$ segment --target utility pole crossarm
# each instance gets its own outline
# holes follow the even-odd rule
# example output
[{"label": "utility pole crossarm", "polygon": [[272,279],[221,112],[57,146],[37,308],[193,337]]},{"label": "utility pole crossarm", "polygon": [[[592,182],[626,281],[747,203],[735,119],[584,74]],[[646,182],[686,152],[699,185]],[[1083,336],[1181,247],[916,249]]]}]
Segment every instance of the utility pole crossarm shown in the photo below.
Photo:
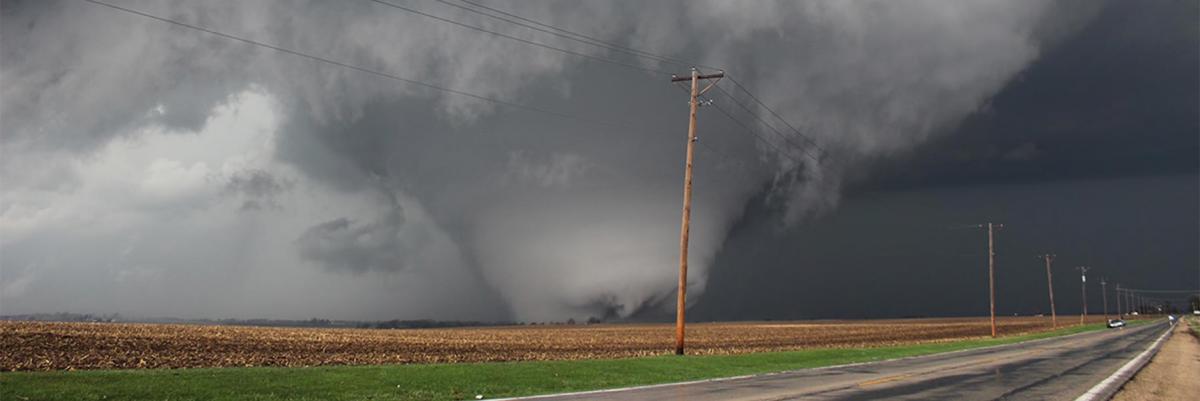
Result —
[{"label": "utility pole crossarm", "polygon": [[[724,77],[724,72],[720,72],[712,74],[696,75],[695,78],[701,80],[707,79],[722,78]],[[676,75],[672,75],[671,82],[679,82],[690,81],[694,78],[691,76],[687,76],[681,77]]]}]

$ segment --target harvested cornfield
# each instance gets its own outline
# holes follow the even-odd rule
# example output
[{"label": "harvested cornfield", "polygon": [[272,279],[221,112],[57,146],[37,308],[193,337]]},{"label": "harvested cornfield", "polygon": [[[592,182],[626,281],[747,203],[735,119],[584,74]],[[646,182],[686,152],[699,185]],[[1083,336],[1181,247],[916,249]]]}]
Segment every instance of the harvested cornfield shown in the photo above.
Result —
[{"label": "harvested cornfield", "polygon": [[[439,329],[343,329],[255,327],[167,324],[76,323],[1,321],[0,330],[0,370],[45,370],[262,366],[300,366],[552,360],[637,357],[670,353],[674,343],[674,325],[640,324],[527,326]],[[688,350],[694,354],[723,354],[789,350],[820,347],[871,347],[955,340],[989,335],[990,329],[986,318],[730,323],[700,323],[688,325]],[[1001,334],[1018,334],[1049,329],[1049,319],[1038,317],[1000,318]]]}]

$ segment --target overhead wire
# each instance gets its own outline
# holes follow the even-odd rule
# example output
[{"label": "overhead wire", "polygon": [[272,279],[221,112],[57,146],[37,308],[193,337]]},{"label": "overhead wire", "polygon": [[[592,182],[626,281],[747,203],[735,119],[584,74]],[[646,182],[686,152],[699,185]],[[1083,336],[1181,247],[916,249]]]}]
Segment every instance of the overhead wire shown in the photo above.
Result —
[{"label": "overhead wire", "polygon": [[625,46],[573,31],[547,24],[508,12],[487,6],[475,1],[465,0],[459,0],[464,3],[537,25],[543,27],[564,33],[579,38],[608,46],[612,48],[643,55],[650,58],[662,60],[671,63],[683,66],[693,66],[697,67],[718,70],[722,68],[703,65],[698,63],[694,63],[647,51]]},{"label": "overhead wire", "polygon": [[[491,7],[469,0],[459,0],[466,4],[522,21],[527,23],[516,22],[511,19],[493,15],[444,0],[435,0],[440,3],[481,15],[556,36],[657,61],[683,66],[689,65],[698,67],[721,70],[720,68],[697,64],[646,51],[624,46],[566,29],[544,23],[506,11]],[[804,134],[773,109],[768,106],[731,75],[725,75],[740,90],[745,93],[760,107],[766,110],[774,117],[782,122],[797,136],[801,137],[820,152],[820,156],[813,155],[812,152],[805,151],[810,157],[819,162],[821,158],[827,156],[828,152],[819,145],[816,140]],[[718,87],[717,89],[725,93],[730,99],[780,136],[786,136],[763,118],[750,110],[747,106],[731,94]],[[378,3],[391,5],[393,4],[380,0],[370,0]],[[792,141],[785,139],[789,144],[796,146]]]},{"label": "overhead wire", "polygon": [[718,85],[715,85],[714,88],[724,95],[748,114],[758,120],[760,123],[768,128],[786,143],[794,148],[801,149],[804,153],[815,161],[820,162],[820,156],[814,154],[805,147],[790,140],[788,135],[786,135],[759,115],[751,110],[744,103],[737,100],[733,95],[726,91]]},{"label": "overhead wire", "polygon": [[1128,291],[1138,293],[1176,293],[1195,294],[1200,293],[1200,289],[1193,289],[1171,290],[1158,290],[1138,289],[1122,288],[1121,291]]},{"label": "overhead wire", "polygon": [[809,141],[811,145],[815,147],[823,153],[829,153],[819,145],[816,140],[804,134],[798,129],[781,116],[778,112],[768,106],[732,76],[728,76],[729,80],[738,88],[739,88],[760,106],[768,111],[773,116],[781,121],[797,135]]},{"label": "overhead wire", "polygon": [[772,108],[765,103],[745,86],[732,76],[727,76],[731,83],[746,94],[760,106],[777,119],[782,122],[799,137],[808,140],[809,144],[821,152],[822,157],[828,156],[829,151],[823,148],[819,142],[815,139],[802,132],[795,126]]},{"label": "overhead wire", "polygon": [[777,153],[788,159],[798,166],[803,164],[792,155],[757,133],[757,132],[741,121],[732,115],[718,104],[713,103],[712,106],[731,121],[742,128],[747,133],[753,136],[762,143],[770,147],[775,149]]},{"label": "overhead wire", "polygon": [[[97,0],[83,0],[91,3],[127,13],[210,34],[227,39],[265,48],[279,52],[353,70],[372,75],[505,106],[589,123],[642,131],[644,130],[624,123],[618,123],[579,116],[507,100],[486,96],[400,76],[392,73],[359,66],[243,37]],[[382,0],[369,0],[376,3],[439,21],[517,41],[523,43],[589,59],[653,73],[669,74],[668,71],[653,69],[559,48],[448,19]],[[567,30],[538,22],[509,13],[463,0],[464,2],[536,24],[571,34],[632,53],[640,53],[682,65],[682,61],[674,60],[651,53],[612,44]],[[793,155],[783,150],[722,108],[717,106],[721,113],[759,140],[795,163],[800,164]],[[730,79],[745,93],[795,131],[793,127],[740,84]],[[750,114],[773,130],[777,135],[784,136],[781,132],[755,113]],[[717,87],[732,101],[749,112],[747,106],[722,89]],[[703,145],[713,151],[712,146]],[[805,138],[814,144],[812,138]],[[501,19],[516,24],[510,20]]]},{"label": "overhead wire", "polygon": [[[605,49],[619,52],[663,63],[672,64],[685,67],[694,65],[683,61],[631,48],[608,42],[536,21],[477,3],[464,0],[462,2],[478,8],[468,7],[445,0],[434,0],[442,4],[469,12],[559,37],[565,39]],[[480,10],[481,8],[504,16],[499,16]],[[513,19],[521,20],[526,22],[513,21]]]},{"label": "overhead wire", "polygon": [[[787,152],[775,144],[760,135],[754,130],[740,120],[734,117],[729,113],[718,105],[718,104],[714,102],[710,104],[716,108],[719,112],[731,121],[742,128],[744,132],[752,136],[765,145],[771,147],[780,155],[787,158],[798,165],[801,163]],[[690,93],[689,89],[685,88],[681,85],[675,85],[679,88]]]},{"label": "overhead wire", "polygon": [[408,7],[382,0],[368,0],[374,3],[390,7],[417,15],[469,29],[516,41],[522,43],[547,49],[591,60],[625,67],[652,73],[669,75],[672,72],[637,65],[614,60],[565,49],[506,34],[442,17]]},{"label": "overhead wire", "polygon": [[[443,0],[436,0],[437,2],[467,11],[541,32],[607,49],[620,51],[629,54],[658,61],[681,65],[688,65],[686,62],[655,54],[614,44],[539,22],[507,12],[464,0],[463,2],[507,16],[561,32],[565,32],[578,38],[573,37],[486,13]],[[669,71],[658,70],[635,66],[625,63],[559,48],[523,39],[445,18],[382,0],[369,0],[373,2],[462,27],[491,34],[525,43],[595,60],[633,68],[645,71],[670,74]],[[703,142],[702,146],[715,153],[720,153],[723,157],[724,153],[720,152]],[[730,114],[723,112],[726,116]]]},{"label": "overhead wire", "polygon": [[625,129],[649,132],[644,129],[622,122],[615,122],[580,116],[497,98],[486,96],[400,76],[395,74],[359,66],[279,46],[218,31],[200,26],[97,0],[83,0],[90,3],[134,15],[232,40],[323,63],[349,69],[387,79],[398,81],[426,88],[471,98],[517,109],[550,115],[561,118]]}]

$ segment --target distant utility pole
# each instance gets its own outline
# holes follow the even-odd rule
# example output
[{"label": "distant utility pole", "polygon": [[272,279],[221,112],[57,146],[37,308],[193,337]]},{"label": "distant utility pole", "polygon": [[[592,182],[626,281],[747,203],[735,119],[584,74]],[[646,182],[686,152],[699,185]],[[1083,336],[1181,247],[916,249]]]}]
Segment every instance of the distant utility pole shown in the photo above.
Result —
[{"label": "distant utility pole", "polygon": [[1081,272],[1081,290],[1082,294],[1083,306],[1082,313],[1080,319],[1080,324],[1084,324],[1087,313],[1086,281],[1086,272],[1091,268],[1084,266],[1080,266],[1075,268]]},{"label": "distant utility pole", "polygon": [[1103,309],[1104,311],[1105,321],[1109,320],[1108,319],[1107,303],[1106,292],[1106,279],[1102,277],[1100,281],[1102,288]]},{"label": "distant utility pole", "polygon": [[[724,76],[723,72],[712,74],[701,75],[697,69],[692,67],[690,77],[672,76],[671,82],[677,82],[690,81],[690,97],[689,104],[690,108],[686,154],[681,230],[676,332],[676,347],[675,352],[678,356],[684,354],[685,311],[686,301],[689,228],[692,191],[693,163],[696,138],[697,111],[699,104],[699,97],[710,89]],[[698,84],[700,80],[713,80],[704,88],[700,90]]]},{"label": "distant utility pole", "polygon": [[1124,312],[1121,306],[1121,300],[1122,296],[1120,284],[1118,282],[1116,285],[1116,295],[1117,305],[1118,319],[1124,320]]},{"label": "distant utility pole", "polygon": [[995,255],[994,244],[994,230],[1003,228],[1003,224],[995,224],[989,223],[979,225],[980,228],[986,227],[988,231],[988,261],[989,283],[989,296],[991,331],[991,335],[993,338],[997,336],[997,332],[995,312],[994,279],[994,259]]},{"label": "distant utility pole", "polygon": [[1125,292],[1126,304],[1126,308],[1130,310],[1130,314],[1134,314],[1132,313],[1137,310],[1134,307],[1132,295],[1132,291],[1128,289],[1127,288]]},{"label": "distant utility pole", "polygon": [[1126,289],[1126,306],[1129,310],[1129,315],[1133,315],[1133,313],[1138,312],[1138,306],[1134,305],[1133,300],[1133,291],[1129,291],[1129,289]]},{"label": "distant utility pole", "polygon": [[1055,306],[1053,288],[1052,279],[1051,264],[1056,255],[1052,254],[1040,255],[1045,260],[1045,264],[1048,286],[1050,307],[1052,315],[1052,327],[1057,328],[1056,310]]}]

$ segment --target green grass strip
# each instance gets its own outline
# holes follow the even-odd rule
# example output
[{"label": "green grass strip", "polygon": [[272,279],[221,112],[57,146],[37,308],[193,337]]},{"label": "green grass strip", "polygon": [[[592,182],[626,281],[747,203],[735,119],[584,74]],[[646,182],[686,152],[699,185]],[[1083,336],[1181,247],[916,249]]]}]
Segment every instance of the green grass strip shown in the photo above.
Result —
[{"label": "green grass strip", "polygon": [[497,363],[354,366],[295,368],[264,367],[157,370],[110,370],[0,373],[0,399],[17,401],[40,400],[419,400],[472,399],[478,394],[493,398],[601,389],[747,375],[923,355],[1019,342],[1102,329],[1104,325],[1094,324],[1031,334],[988,339],[977,339],[940,343],[875,348],[823,349],[731,355],[694,356],[667,356],[606,360],[552,361]]},{"label": "green grass strip", "polygon": [[1183,319],[1188,325],[1190,333],[1198,339],[1200,339],[1200,317],[1192,316],[1184,316]]}]

